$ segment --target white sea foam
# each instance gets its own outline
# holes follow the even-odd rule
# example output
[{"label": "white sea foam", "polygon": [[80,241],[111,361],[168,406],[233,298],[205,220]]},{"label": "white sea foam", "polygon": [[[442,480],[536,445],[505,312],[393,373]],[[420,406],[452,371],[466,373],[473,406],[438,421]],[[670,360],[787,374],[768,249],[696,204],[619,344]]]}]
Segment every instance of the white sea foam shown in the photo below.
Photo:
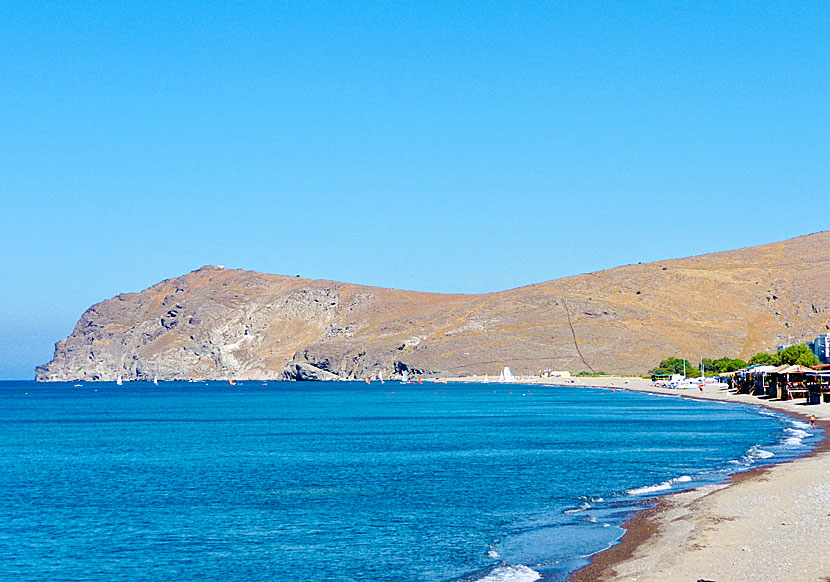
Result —
[{"label": "white sea foam", "polygon": [[534,582],[541,579],[541,575],[537,572],[526,566],[522,565],[504,565],[496,568],[489,573],[486,577],[482,578],[479,582]]},{"label": "white sea foam", "polygon": [[809,437],[810,433],[800,428],[794,428],[790,427],[783,430],[787,436],[782,441],[782,445],[789,447],[798,447],[803,445],[802,439]]},{"label": "white sea foam", "polygon": [[631,489],[627,491],[627,494],[632,495],[643,495],[660,491],[671,489],[671,484],[668,482],[663,482],[663,483]]},{"label": "white sea foam", "polygon": [[792,422],[792,426],[803,429],[809,428],[809,424],[808,423],[803,421],[796,420]]},{"label": "white sea foam", "polygon": [[684,475],[658,484],[631,489],[627,491],[627,494],[632,495],[643,495],[671,489],[674,484],[679,483],[684,483],[692,481],[692,476]]},{"label": "white sea foam", "polygon": [[809,432],[802,430],[798,428],[785,428],[785,432],[797,438],[804,438],[809,436]]},{"label": "white sea foam", "polygon": [[773,457],[774,453],[761,449],[759,446],[755,445],[749,449],[746,456],[752,459],[767,459]]},{"label": "white sea foam", "polygon": [[586,503],[581,504],[579,508],[573,508],[564,510],[564,512],[562,513],[569,514],[573,514],[583,512],[592,507],[592,505],[586,502]]}]

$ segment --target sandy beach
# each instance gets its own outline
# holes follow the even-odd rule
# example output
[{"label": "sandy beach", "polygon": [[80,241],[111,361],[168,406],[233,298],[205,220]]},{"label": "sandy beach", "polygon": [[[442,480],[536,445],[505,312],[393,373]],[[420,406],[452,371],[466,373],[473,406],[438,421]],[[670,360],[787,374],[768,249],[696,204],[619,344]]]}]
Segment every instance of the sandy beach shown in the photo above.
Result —
[{"label": "sandy beach", "polygon": [[[813,454],[790,462],[736,475],[728,483],[708,486],[662,497],[655,508],[639,513],[625,525],[627,532],[620,544],[593,556],[592,564],[571,576],[573,582],[619,582],[714,581],[719,582],[830,581],[830,456],[828,441],[824,440]],[[688,397],[760,405],[807,419],[813,413],[826,433],[830,428],[830,404],[807,406],[803,400],[786,402],[736,394],[722,388],[708,387],[702,392],[653,388],[649,381],[633,378],[579,378],[574,384],[621,388],[681,395]]]}]

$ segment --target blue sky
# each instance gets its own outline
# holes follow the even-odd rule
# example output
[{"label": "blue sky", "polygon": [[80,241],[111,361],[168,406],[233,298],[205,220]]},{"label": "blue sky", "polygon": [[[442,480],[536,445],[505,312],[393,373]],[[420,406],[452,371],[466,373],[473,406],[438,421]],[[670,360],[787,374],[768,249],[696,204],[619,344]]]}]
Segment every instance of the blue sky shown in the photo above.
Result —
[{"label": "blue sky", "polygon": [[207,264],[416,290],[469,293],[499,290],[614,266],[763,244],[825,229],[830,179],[830,10],[826,3],[615,2],[601,3],[326,3],[51,3],[9,1],[0,4],[0,256],[4,281],[0,291],[0,378],[29,378],[90,305],[121,292],[136,291]]}]

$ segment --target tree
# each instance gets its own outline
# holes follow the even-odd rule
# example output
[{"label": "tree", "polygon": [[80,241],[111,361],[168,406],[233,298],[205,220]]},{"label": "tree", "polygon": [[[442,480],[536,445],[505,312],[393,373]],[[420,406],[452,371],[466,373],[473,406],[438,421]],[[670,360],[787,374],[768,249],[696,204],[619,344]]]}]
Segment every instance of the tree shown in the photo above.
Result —
[{"label": "tree", "polygon": [[811,368],[816,366],[820,363],[818,358],[813,352],[809,352],[799,357],[796,363],[798,365]]},{"label": "tree", "polygon": [[714,376],[741,369],[746,367],[747,363],[739,359],[733,359],[726,357],[722,357],[714,360],[705,358],[704,357],[703,362],[707,376]]},{"label": "tree", "polygon": [[684,370],[684,361],[685,363],[685,371],[687,377],[700,377],[700,371],[687,360],[674,357],[670,357],[660,362],[658,366],[650,371],[649,374],[654,375],[664,375],[683,374]]},{"label": "tree", "polygon": [[773,355],[765,352],[759,352],[752,356],[749,361],[749,365],[781,365],[776,362],[777,358]]},{"label": "tree", "polygon": [[818,364],[818,359],[808,347],[804,344],[797,344],[786,348],[780,351],[777,355],[781,365],[791,365],[795,364],[810,367],[814,366]]}]

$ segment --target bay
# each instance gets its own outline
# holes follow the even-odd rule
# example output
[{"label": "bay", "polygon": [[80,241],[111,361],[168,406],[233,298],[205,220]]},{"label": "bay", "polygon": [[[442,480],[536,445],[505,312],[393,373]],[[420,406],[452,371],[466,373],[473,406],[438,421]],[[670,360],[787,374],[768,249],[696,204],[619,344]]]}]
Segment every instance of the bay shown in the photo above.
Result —
[{"label": "bay", "polygon": [[567,579],[567,574],[620,537],[622,522],[652,496],[725,479],[728,473],[805,454],[821,435],[799,421],[758,408],[600,389],[496,384],[304,383],[131,383],[37,384],[33,382],[0,382],[0,554],[0,580],[337,580],[410,581]]}]

